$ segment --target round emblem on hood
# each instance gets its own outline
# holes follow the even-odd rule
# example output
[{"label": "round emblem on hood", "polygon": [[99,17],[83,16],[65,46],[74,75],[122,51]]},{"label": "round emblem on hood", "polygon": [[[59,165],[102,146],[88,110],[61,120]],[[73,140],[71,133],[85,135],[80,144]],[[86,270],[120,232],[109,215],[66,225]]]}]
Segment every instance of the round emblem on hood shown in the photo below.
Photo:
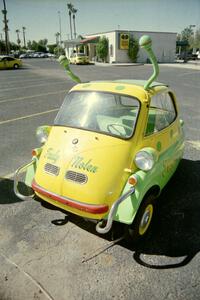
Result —
[{"label": "round emblem on hood", "polygon": [[74,144],[77,144],[78,143],[78,139],[76,138],[72,140],[73,145]]}]

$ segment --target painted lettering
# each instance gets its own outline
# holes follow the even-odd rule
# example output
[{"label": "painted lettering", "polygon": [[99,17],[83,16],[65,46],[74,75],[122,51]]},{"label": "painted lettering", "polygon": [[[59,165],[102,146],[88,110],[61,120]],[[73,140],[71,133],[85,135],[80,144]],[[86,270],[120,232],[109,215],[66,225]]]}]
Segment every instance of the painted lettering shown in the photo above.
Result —
[{"label": "painted lettering", "polygon": [[75,157],[71,165],[72,167],[92,173],[96,173],[98,169],[98,167],[93,165],[92,163],[92,159],[86,160],[84,160],[84,158],[80,156],[76,157]]}]

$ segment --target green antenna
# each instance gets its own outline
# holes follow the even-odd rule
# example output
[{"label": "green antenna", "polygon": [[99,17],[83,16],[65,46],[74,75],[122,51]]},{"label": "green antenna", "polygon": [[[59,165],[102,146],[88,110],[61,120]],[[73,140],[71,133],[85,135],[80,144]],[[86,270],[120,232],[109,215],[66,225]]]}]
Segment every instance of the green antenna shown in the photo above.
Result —
[{"label": "green antenna", "polygon": [[61,55],[58,60],[60,63],[65,69],[69,77],[74,81],[78,83],[81,83],[81,81],[79,77],[74,74],[71,70],[69,66],[69,62],[70,63],[66,56],[62,55]]},{"label": "green antenna", "polygon": [[158,77],[159,73],[159,67],[155,56],[153,52],[151,47],[152,43],[152,41],[150,37],[146,35],[145,35],[140,38],[139,43],[140,47],[145,49],[147,52],[153,66],[154,71],[152,75],[148,80],[146,84],[144,85],[144,89],[147,90],[148,90],[152,82]]}]

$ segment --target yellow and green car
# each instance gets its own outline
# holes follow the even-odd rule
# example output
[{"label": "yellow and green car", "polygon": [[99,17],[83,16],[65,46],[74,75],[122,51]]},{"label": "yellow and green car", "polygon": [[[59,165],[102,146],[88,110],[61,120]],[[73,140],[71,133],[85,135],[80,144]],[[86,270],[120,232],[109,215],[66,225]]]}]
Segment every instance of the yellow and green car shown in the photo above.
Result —
[{"label": "yellow and green car", "polygon": [[64,56],[60,60],[66,69],[68,74],[79,83],[72,88],[67,95],[55,119],[53,126],[43,126],[38,128],[37,136],[41,143],[41,148],[33,149],[32,162],[18,169],[15,176],[14,189],[17,196],[23,200],[27,198],[19,192],[18,186],[19,174],[26,171],[26,184],[31,187],[38,197],[62,209],[87,219],[96,220],[96,229],[98,233],[107,233],[111,228],[114,221],[126,224],[134,238],[142,237],[147,232],[153,216],[156,199],[175,171],[183,154],[184,145],[183,122],[179,117],[175,94],[171,91],[167,85],[154,81],[158,73],[158,66],[151,48],[151,41],[149,37],[145,36],[140,39],[140,45],[146,49],[154,66],[154,73],[148,81],[130,80],[118,80],[98,81],[83,83],[69,70],[69,63]]}]

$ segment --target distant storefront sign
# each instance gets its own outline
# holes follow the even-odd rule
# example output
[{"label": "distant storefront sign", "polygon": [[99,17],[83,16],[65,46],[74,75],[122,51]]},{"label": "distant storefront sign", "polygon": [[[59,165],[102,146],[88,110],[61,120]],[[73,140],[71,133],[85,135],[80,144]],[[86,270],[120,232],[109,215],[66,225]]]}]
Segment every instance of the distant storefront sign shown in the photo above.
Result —
[{"label": "distant storefront sign", "polygon": [[127,33],[120,33],[120,39],[119,48],[123,50],[127,50],[129,47],[129,34]]}]

